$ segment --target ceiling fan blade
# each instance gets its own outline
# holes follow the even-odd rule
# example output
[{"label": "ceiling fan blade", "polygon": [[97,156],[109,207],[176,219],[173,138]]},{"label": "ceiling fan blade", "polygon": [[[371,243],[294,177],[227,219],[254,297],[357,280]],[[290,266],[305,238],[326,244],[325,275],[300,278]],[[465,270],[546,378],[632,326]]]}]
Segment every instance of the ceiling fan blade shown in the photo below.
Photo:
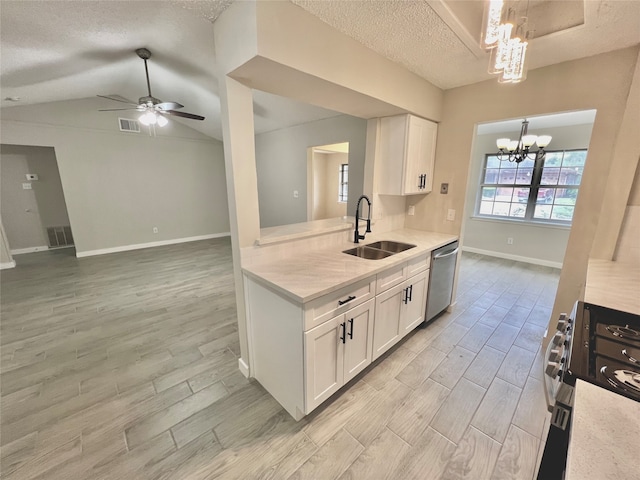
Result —
[{"label": "ceiling fan blade", "polygon": [[115,108],[113,109],[100,109],[97,111],[116,111],[133,110],[140,110],[137,108]]},{"label": "ceiling fan blade", "polygon": [[178,103],[174,102],[164,102],[155,105],[155,108],[166,111],[169,110],[179,109],[184,107],[184,106]]},{"label": "ceiling fan blade", "polygon": [[101,95],[97,95],[98,97],[107,99],[120,102],[122,103],[126,103],[132,105],[138,105],[118,95],[108,96]]},{"label": "ceiling fan blade", "polygon": [[197,120],[203,120],[206,118],[205,117],[189,113],[172,110],[164,110],[160,113],[172,115]]}]

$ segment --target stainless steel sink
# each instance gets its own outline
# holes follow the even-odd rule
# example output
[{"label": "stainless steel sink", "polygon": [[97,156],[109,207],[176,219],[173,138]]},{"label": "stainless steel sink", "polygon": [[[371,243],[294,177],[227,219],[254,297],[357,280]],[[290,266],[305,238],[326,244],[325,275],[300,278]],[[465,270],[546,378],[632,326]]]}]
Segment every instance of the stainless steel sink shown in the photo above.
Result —
[{"label": "stainless steel sink", "polygon": [[390,252],[368,247],[369,246],[362,246],[349,249],[344,251],[344,253],[366,259],[378,260],[392,255],[392,253]]},{"label": "stainless steel sink", "polygon": [[392,255],[415,247],[415,245],[391,241],[380,241],[346,250],[342,253],[344,253],[362,258],[375,260],[385,258]]},{"label": "stainless steel sink", "polygon": [[369,244],[367,244],[366,247],[374,248],[377,249],[392,253],[399,253],[407,250],[416,247],[416,245],[408,244],[400,242],[390,241],[379,241]]}]

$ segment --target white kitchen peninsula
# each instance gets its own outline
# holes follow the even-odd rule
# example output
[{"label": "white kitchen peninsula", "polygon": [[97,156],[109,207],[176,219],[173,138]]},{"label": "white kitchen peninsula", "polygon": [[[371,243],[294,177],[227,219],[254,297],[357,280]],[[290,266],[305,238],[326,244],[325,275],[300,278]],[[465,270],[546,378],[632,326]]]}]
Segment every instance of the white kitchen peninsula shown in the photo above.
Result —
[{"label": "white kitchen peninsula", "polygon": [[427,294],[431,251],[456,240],[456,236],[415,230],[403,229],[384,233],[368,235],[359,245],[366,245],[376,241],[387,240],[412,244],[414,248],[377,260],[362,259],[342,252],[356,245],[347,241],[324,248],[304,248],[304,243],[296,242],[288,258],[243,267],[247,310],[252,374],[294,418],[299,419],[308,414],[419,324],[424,317]]}]

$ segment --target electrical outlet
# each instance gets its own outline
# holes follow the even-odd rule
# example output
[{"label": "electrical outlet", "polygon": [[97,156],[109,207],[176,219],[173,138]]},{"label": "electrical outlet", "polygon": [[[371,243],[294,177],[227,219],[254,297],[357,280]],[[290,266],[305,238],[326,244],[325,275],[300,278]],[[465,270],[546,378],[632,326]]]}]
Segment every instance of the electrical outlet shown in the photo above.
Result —
[{"label": "electrical outlet", "polygon": [[159,230],[158,231],[158,227],[153,227],[153,233],[156,234],[157,234]]},{"label": "electrical outlet", "polygon": [[448,194],[448,183],[443,183],[441,184],[440,193],[443,194]]},{"label": "electrical outlet", "polygon": [[22,188],[26,190],[31,190],[32,188],[32,187],[31,183],[22,183]]},{"label": "electrical outlet", "polygon": [[410,205],[408,208],[408,215],[411,216],[415,215],[415,207],[414,205]]},{"label": "electrical outlet", "polygon": [[507,244],[509,245],[513,245],[514,241],[515,240],[511,237],[508,237],[507,240]]},{"label": "electrical outlet", "polygon": [[447,216],[447,220],[450,221],[455,221],[455,216],[456,212],[455,209],[448,209]]},{"label": "electrical outlet", "polygon": [[299,198],[299,194],[298,190],[294,190],[293,193],[293,198]]}]

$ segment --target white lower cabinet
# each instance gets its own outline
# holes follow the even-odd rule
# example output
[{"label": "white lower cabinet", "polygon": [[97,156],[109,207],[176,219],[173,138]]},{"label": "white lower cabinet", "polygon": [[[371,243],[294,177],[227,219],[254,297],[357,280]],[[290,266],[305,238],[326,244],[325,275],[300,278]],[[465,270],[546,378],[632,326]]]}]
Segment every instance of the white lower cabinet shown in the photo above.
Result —
[{"label": "white lower cabinet", "polygon": [[430,255],[427,253],[306,303],[299,303],[285,297],[261,282],[245,275],[245,287],[249,324],[252,374],[273,397],[297,420],[311,412],[406,335],[424,320],[428,285]]},{"label": "white lower cabinet", "polygon": [[425,312],[429,269],[412,277],[400,284],[376,296],[376,312],[373,345],[373,359],[376,359],[423,321]]},{"label": "white lower cabinet", "polygon": [[375,302],[370,300],[365,303],[327,321],[321,325],[304,333],[305,368],[306,376],[306,411],[309,412],[329,397],[371,363],[372,357],[373,323]]}]

